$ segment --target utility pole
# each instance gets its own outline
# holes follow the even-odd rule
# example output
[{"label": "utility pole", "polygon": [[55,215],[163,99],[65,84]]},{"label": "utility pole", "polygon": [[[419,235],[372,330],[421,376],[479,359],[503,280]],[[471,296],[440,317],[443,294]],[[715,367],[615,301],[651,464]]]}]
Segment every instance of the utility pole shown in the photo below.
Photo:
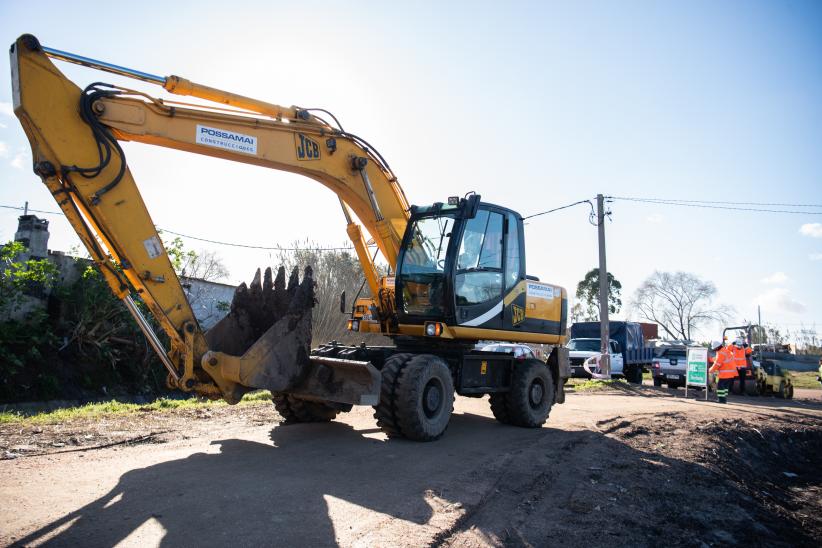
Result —
[{"label": "utility pole", "polygon": [[601,194],[597,194],[597,216],[599,259],[599,277],[600,323],[601,349],[602,359],[600,365],[601,369],[601,373],[606,379],[610,377],[610,362],[608,300],[608,283],[606,263],[605,232],[605,225],[604,196]]}]

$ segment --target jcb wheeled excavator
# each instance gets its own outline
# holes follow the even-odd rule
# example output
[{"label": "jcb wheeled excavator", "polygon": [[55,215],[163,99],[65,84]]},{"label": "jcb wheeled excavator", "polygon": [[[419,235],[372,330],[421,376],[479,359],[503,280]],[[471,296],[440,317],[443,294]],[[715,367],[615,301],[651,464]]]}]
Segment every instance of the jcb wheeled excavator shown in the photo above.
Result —
[{"label": "jcb wheeled excavator", "polygon": [[[552,404],[564,402],[563,381],[570,375],[566,349],[567,291],[526,274],[522,216],[510,209],[482,202],[476,193],[427,206],[411,206],[387,162],[367,141],[344,130],[330,113],[316,109],[284,107],[197,84],[177,76],[161,77],[42,46],[32,35],[23,35],[10,47],[14,110],[31,144],[34,170],[51,192],[116,296],[123,300],[168,371],[169,386],[235,404],[250,389],[269,389],[279,412],[289,421],[326,421],[356,405],[374,405],[377,422],[388,436],[430,441],[443,435],[453,409],[454,393],[477,397],[489,393],[493,414],[503,423],[537,428],[547,420]],[[199,326],[126,163],[119,141],[136,141],[301,174],[326,186],[338,196],[351,238],[373,299],[348,320],[349,330],[386,334],[394,346],[346,346],[330,342],[311,350],[311,316],[314,299],[312,273],[308,266],[300,282],[298,272],[257,273],[251,284],[238,287],[228,315],[206,333]],[[209,106],[158,99],[141,92],[97,82],[80,89],[57,70],[51,59],[79,64],[161,86],[169,93],[210,101]],[[474,350],[481,339],[554,345],[547,362],[515,359],[513,355]],[[394,275],[380,277],[364,232],[372,238]],[[140,310],[146,308],[169,339],[168,348]]]}]

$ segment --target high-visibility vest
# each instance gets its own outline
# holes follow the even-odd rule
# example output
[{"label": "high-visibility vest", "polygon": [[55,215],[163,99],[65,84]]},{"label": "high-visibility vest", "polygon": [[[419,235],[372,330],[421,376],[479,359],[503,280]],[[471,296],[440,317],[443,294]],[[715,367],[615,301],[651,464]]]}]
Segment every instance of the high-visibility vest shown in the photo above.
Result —
[{"label": "high-visibility vest", "polygon": [[736,345],[732,345],[727,348],[731,349],[736,367],[739,368],[747,368],[748,367],[746,356],[745,349]]},{"label": "high-visibility vest", "polygon": [[710,369],[710,373],[718,373],[718,378],[723,379],[734,378],[738,375],[735,357],[731,347],[725,347],[718,350],[714,360],[714,364]]}]

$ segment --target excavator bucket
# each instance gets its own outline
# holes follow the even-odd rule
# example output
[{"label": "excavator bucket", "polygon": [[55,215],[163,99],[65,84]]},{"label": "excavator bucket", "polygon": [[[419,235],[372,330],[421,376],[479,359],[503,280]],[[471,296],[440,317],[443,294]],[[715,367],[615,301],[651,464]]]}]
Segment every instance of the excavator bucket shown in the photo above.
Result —
[{"label": "excavator bucket", "polygon": [[311,356],[312,314],[315,303],[314,283],[311,268],[306,266],[301,283],[296,267],[291,273],[287,285],[284,268],[280,267],[274,279],[270,267],[261,275],[259,268],[250,285],[242,284],[236,289],[229,314],[204,335],[210,351],[203,356],[202,365],[208,372],[250,389],[267,389],[275,393],[290,394],[303,399],[341,404],[374,405],[379,400],[380,374],[369,362]]}]

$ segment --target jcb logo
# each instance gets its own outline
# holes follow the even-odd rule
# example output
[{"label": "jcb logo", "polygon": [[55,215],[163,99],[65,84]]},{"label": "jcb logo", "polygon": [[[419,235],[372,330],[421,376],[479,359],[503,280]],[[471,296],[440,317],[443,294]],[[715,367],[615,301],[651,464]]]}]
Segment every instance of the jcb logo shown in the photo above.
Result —
[{"label": "jcb logo", "polygon": [[525,309],[521,307],[516,305],[512,305],[511,308],[512,324],[517,325],[521,323],[525,320]]},{"label": "jcb logo", "polygon": [[298,160],[320,160],[320,148],[318,143],[303,134],[297,133],[295,136],[296,152]]}]

